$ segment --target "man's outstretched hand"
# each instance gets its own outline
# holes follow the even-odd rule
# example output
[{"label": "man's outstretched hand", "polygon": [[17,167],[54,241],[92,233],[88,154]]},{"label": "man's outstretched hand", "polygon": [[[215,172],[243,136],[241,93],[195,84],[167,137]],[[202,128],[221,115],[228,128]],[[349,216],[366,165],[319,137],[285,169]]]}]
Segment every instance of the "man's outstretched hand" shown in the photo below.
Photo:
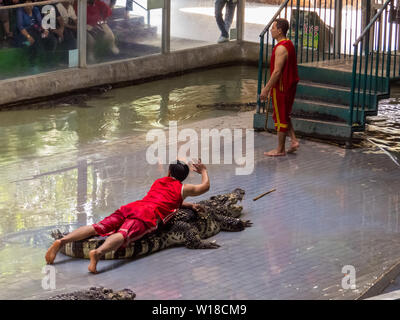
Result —
[{"label": "man's outstretched hand", "polygon": [[198,213],[201,212],[205,212],[205,210],[204,206],[203,206],[199,204],[192,204],[192,210]]},{"label": "man's outstretched hand", "polygon": [[190,165],[191,170],[200,174],[205,170],[207,170],[205,165],[201,163],[201,159],[198,159],[197,163],[195,163],[191,162]]}]

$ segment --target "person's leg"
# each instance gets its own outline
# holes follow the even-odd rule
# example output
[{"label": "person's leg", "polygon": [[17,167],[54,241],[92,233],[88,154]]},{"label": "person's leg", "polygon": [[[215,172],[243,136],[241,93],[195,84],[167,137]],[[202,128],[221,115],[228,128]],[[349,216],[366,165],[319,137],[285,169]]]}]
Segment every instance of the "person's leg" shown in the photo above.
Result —
[{"label": "person's leg", "polygon": [[88,268],[89,271],[93,273],[97,273],[97,264],[101,257],[107,253],[107,252],[117,250],[123,243],[125,239],[123,235],[122,234],[118,232],[109,236],[103,244],[98,248],[89,252],[90,262]]},{"label": "person's leg", "polygon": [[229,36],[229,31],[231,27],[235,13],[237,3],[232,3],[234,2],[230,1],[226,3],[225,21],[225,28],[228,34],[228,38]]},{"label": "person's leg", "polygon": [[64,31],[64,40],[65,48],[68,50],[72,50],[77,48],[77,43],[74,31],[68,28],[65,28]]},{"label": "person's leg", "polygon": [[89,252],[90,262],[88,268],[89,271],[93,273],[97,273],[97,264],[101,257],[105,255],[106,253],[111,251],[115,251],[125,243],[125,245],[129,243],[127,242],[139,240],[142,237],[147,233],[152,230],[147,227],[143,221],[134,218],[130,219],[125,219],[123,223],[118,230],[118,232],[108,237],[106,241],[98,248]]},{"label": "person's leg", "polygon": [[127,19],[131,16],[129,16],[129,12],[133,10],[133,0],[126,0],[125,15],[125,19]]},{"label": "person's leg", "polygon": [[44,51],[43,42],[42,43],[41,33],[34,28],[32,27],[26,29],[35,41],[34,44],[30,46],[30,55],[32,63],[35,67],[38,60],[43,60],[42,55]]},{"label": "person's leg", "polygon": [[289,120],[288,134],[291,140],[291,145],[289,149],[288,148],[287,153],[294,153],[299,147],[299,142],[295,135],[294,129],[291,120]]},{"label": "person's leg", "polygon": [[96,61],[95,55],[94,53],[95,49],[95,45],[96,41],[94,37],[88,32],[87,33],[87,59],[89,63],[95,63]]},{"label": "person's leg", "polygon": [[227,31],[225,26],[225,22],[223,19],[222,11],[224,7],[226,4],[226,0],[215,0],[215,18],[218,26],[221,32],[221,37],[229,38],[229,35]]},{"label": "person's leg", "polygon": [[5,35],[7,38],[10,34],[10,32],[9,19],[8,10],[0,10],[0,22],[2,23]]},{"label": "person's leg", "polygon": [[286,106],[287,112],[286,116],[288,124],[288,134],[291,140],[291,145],[289,149],[287,151],[288,153],[292,153],[296,151],[299,147],[299,142],[295,135],[295,133],[292,122],[290,118],[290,116],[294,102],[296,93],[296,86],[294,86],[294,88],[288,91],[286,95],[287,100],[286,102]]},{"label": "person's leg", "polygon": [[264,155],[269,156],[284,156],[286,155],[285,148],[286,132],[279,131],[277,134],[278,138],[278,144],[277,148],[267,152],[264,152]]},{"label": "person's leg", "polygon": [[277,129],[278,137],[278,144],[277,148],[272,150],[268,152],[264,152],[264,155],[269,156],[286,156],[285,147],[285,142],[288,129],[288,119],[286,109],[286,96],[284,92],[281,92],[274,87],[272,90],[272,105],[274,110],[273,115],[274,122]]},{"label": "person's leg", "polygon": [[58,42],[58,38],[56,36],[53,32],[49,32],[48,36],[45,38],[43,38],[44,47],[48,53],[54,53],[57,47]]},{"label": "person's leg", "polygon": [[61,239],[55,240],[51,247],[48,250],[45,256],[45,257],[47,264],[53,264],[54,261],[56,256],[62,245],[73,241],[77,241],[82,240],[88,238],[97,234],[93,226],[83,226],[73,231]]},{"label": "person's leg", "polygon": [[115,37],[111,29],[107,24],[103,24],[102,27],[102,28],[104,32],[104,39],[109,45],[111,52],[116,55],[120,52],[115,42],[116,42]]},{"label": "person's leg", "polygon": [[88,226],[84,226],[77,229],[73,231],[64,237],[55,241],[52,245],[47,252],[45,257],[48,264],[52,264],[53,263],[57,253],[60,249],[63,244],[68,243],[73,241],[77,241],[85,239],[95,235],[106,236],[110,234],[110,232],[116,232],[123,223],[125,219],[122,213],[118,210],[112,214],[107,217],[98,223]]}]

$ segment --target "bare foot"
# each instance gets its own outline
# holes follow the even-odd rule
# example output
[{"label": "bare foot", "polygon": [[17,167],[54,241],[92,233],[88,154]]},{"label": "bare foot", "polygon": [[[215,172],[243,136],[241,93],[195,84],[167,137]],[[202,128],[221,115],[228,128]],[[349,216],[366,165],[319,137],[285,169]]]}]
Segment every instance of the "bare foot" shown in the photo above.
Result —
[{"label": "bare foot", "polygon": [[264,152],[264,155],[267,156],[275,157],[278,156],[284,156],[287,154],[284,152],[277,152],[279,151],[275,149],[273,150],[272,150],[268,152]]},{"label": "bare foot", "polygon": [[97,264],[100,258],[96,250],[93,250],[89,252],[90,263],[88,267],[88,269],[90,272],[95,274],[98,273],[96,268],[97,266]]},{"label": "bare foot", "polygon": [[299,143],[300,142],[296,141],[291,143],[291,147],[287,150],[287,153],[292,153],[296,152],[299,147]]},{"label": "bare foot", "polygon": [[55,241],[54,242],[51,247],[47,250],[45,257],[47,264],[53,264],[53,263],[58,252],[59,251],[62,244],[61,240],[59,239]]}]

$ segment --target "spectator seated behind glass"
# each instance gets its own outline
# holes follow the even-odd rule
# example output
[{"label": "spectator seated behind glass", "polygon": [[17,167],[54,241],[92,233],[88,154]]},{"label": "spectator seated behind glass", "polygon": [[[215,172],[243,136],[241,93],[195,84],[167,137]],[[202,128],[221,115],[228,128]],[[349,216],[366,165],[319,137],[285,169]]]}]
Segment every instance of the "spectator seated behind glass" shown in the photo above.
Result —
[{"label": "spectator seated behind glass", "polygon": [[96,42],[100,40],[105,42],[108,48],[114,55],[118,55],[120,51],[119,50],[115,43],[115,37],[111,29],[106,22],[107,18],[111,16],[112,12],[109,6],[108,6],[103,2],[99,0],[88,0],[87,9],[87,35],[88,55],[88,59],[89,63],[95,62],[94,51]]},{"label": "spectator seated behind glass", "polygon": [[[5,40],[9,39],[13,37],[13,32],[11,32],[10,27],[9,16],[10,10],[2,9],[0,9],[0,24],[2,25],[4,34],[2,39],[0,39],[1,40]],[[19,3],[19,0],[0,0],[0,7]]]},{"label": "spectator seated behind glass", "polygon": [[75,11],[73,7],[74,0],[67,0],[61,3],[57,3],[55,7],[57,20],[56,25],[56,29],[52,30],[59,42],[63,45],[64,49],[70,50],[78,48],[76,43],[77,35],[77,17]]},{"label": "spectator seated behind glass", "polygon": [[32,59],[37,57],[39,55],[46,55],[43,57],[48,59],[48,54],[54,53],[57,45],[57,40],[54,35],[42,27],[42,16],[38,7],[33,5],[31,0],[21,0],[20,3],[32,4],[31,6],[18,8],[16,12],[16,24],[17,28],[15,38],[15,42],[18,47],[22,47],[27,46],[31,49],[30,53]]}]

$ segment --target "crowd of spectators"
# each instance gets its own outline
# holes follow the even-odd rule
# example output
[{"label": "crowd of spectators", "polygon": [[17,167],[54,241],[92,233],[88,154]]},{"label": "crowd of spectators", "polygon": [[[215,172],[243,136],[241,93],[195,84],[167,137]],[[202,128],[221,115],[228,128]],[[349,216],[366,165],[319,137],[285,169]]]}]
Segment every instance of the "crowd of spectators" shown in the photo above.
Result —
[{"label": "crowd of spectators", "polygon": [[[0,32],[3,36],[0,40],[0,48],[5,46],[20,47],[29,47],[30,57],[34,58],[39,55],[44,56],[48,56],[52,54],[57,50],[68,52],[70,50],[77,48],[77,0],[68,0],[52,5],[56,18],[55,24],[51,27],[43,27],[42,19],[46,17],[49,12],[42,12],[44,6],[40,5],[39,0],[0,0]],[[119,55],[119,50],[116,44],[116,40],[113,32],[107,23],[107,19],[111,16],[113,8],[115,4],[115,0],[87,0],[87,43],[88,59],[89,63],[96,61],[95,54],[95,46],[98,41],[102,41],[110,52],[115,55]],[[7,6],[21,4],[23,3],[28,4],[33,4],[30,6],[6,9]],[[126,13],[127,18],[132,0],[127,0]]]}]

